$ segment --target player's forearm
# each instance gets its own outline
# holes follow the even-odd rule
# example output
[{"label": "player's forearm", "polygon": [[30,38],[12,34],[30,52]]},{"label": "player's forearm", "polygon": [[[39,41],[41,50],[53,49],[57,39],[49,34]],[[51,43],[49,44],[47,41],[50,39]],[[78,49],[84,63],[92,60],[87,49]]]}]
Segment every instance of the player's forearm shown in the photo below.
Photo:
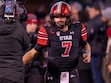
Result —
[{"label": "player's forearm", "polygon": [[29,50],[31,51],[26,52],[22,59],[23,60],[23,64],[27,64],[30,63],[37,54],[38,52],[34,49]]}]

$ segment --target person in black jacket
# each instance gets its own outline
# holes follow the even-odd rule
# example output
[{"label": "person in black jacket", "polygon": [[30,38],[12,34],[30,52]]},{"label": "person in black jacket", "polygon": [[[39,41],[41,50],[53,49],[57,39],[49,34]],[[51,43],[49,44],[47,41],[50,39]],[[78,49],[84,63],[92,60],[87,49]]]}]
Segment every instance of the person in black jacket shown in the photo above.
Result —
[{"label": "person in black jacket", "polygon": [[[8,24],[7,23],[4,19],[0,19],[0,82],[5,83],[23,83],[24,73],[24,69],[22,61],[23,50],[26,50],[29,45],[29,40],[25,30],[24,29],[20,23],[16,22]],[[6,82],[4,81],[7,80]],[[10,82],[7,81],[9,80]]]},{"label": "person in black jacket", "polygon": [[105,53],[105,50],[107,41],[106,32],[105,34],[106,28],[106,24],[102,21],[101,8],[99,5],[100,4],[94,3],[93,4],[89,6],[88,10],[89,20],[86,25],[87,26],[88,36],[88,41],[90,44],[92,49],[91,58],[91,67],[93,78],[94,83],[104,83],[104,81],[102,75],[101,68],[102,70],[102,59]]},{"label": "person in black jacket", "polygon": [[[29,44],[29,39],[27,34],[21,23],[20,24],[19,20],[11,21],[7,20],[2,17],[3,15],[3,13],[1,13],[5,10],[0,11],[0,83],[24,83],[24,68],[22,60],[22,56],[24,51],[28,48]],[[0,4],[0,9],[4,8],[2,4],[2,7]]]}]

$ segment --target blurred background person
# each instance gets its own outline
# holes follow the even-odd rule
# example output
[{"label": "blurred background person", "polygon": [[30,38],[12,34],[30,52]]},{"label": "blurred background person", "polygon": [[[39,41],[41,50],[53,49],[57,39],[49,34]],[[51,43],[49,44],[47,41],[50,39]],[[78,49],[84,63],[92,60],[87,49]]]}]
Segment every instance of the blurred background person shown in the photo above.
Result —
[{"label": "blurred background person", "polygon": [[[40,59],[41,60],[42,60],[41,57],[36,57],[35,60],[32,61],[32,62],[25,66],[26,73],[25,78],[25,83],[42,83],[43,80],[41,72],[42,68]],[[26,24],[26,30],[28,35],[30,39],[30,46],[27,51],[34,47],[37,41],[36,39],[37,37],[37,33],[39,29],[38,28],[38,21],[36,15],[32,13],[29,13],[28,16],[28,20],[26,22],[27,26]],[[42,54],[41,56],[43,56]]]},{"label": "blurred background person", "polygon": [[26,22],[27,26],[26,24],[26,30],[31,42],[30,45],[30,49],[35,45],[37,40],[36,40],[38,29],[39,31],[38,25],[38,21],[36,15],[32,14],[34,13],[29,13],[28,16],[28,20]]},{"label": "blurred background person", "polygon": [[107,29],[106,33],[108,38],[106,51],[106,55],[103,59],[103,64],[102,71],[103,77],[105,81],[105,83],[111,83],[111,7],[108,7],[102,10],[102,20],[106,23],[108,28]]},{"label": "blurred background person", "polygon": [[50,26],[51,24],[51,19],[49,15],[46,15],[44,19],[45,21],[45,25],[46,25]]},{"label": "blurred background person", "polygon": [[74,20],[76,22],[81,20],[81,16],[82,10],[83,9],[81,4],[78,2],[72,2],[74,1],[70,2],[70,5],[72,9],[72,17]]},{"label": "blurred background person", "polygon": [[[79,56],[78,69],[80,73],[79,72],[80,76],[80,83],[92,83],[93,81],[92,82],[92,77],[91,74],[92,76],[91,71],[90,64],[87,64],[83,62],[83,57],[82,56],[83,52],[82,51],[82,47],[80,47],[79,50]],[[84,18],[85,14],[84,16],[85,12],[83,10],[82,6],[79,2],[75,2],[73,1],[69,3],[71,4],[70,5],[72,9],[72,18],[74,22],[80,22],[85,23],[87,18]],[[89,75],[89,76],[88,77],[88,75]]]},{"label": "blurred background person", "polygon": [[104,83],[104,81],[102,75],[101,68],[102,70],[102,59],[105,53],[105,51],[107,40],[106,33],[105,35],[106,29],[106,24],[102,21],[101,8],[98,4],[99,3],[94,3],[90,5],[87,10],[88,10],[89,20],[86,25],[87,26],[88,34],[88,41],[90,44],[92,49],[91,66],[93,77],[94,83]]}]

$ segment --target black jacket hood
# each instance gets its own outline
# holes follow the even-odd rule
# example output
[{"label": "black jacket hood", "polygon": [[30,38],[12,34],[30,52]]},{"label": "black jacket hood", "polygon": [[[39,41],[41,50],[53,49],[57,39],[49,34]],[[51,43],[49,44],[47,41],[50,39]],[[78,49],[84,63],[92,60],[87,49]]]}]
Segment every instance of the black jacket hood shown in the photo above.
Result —
[{"label": "black jacket hood", "polygon": [[17,26],[15,22],[8,22],[7,20],[3,19],[0,18],[0,35],[8,35],[13,32],[16,27]]}]

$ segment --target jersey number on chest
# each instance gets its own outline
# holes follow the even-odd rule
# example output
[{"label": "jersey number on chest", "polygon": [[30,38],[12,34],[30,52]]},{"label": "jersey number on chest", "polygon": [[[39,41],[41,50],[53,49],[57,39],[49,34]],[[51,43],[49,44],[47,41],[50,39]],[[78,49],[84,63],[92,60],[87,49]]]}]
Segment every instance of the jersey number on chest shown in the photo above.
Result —
[{"label": "jersey number on chest", "polygon": [[69,57],[69,53],[72,45],[72,42],[70,41],[63,41],[62,44],[62,48],[65,48],[65,50],[63,54],[62,53],[62,57]]}]

